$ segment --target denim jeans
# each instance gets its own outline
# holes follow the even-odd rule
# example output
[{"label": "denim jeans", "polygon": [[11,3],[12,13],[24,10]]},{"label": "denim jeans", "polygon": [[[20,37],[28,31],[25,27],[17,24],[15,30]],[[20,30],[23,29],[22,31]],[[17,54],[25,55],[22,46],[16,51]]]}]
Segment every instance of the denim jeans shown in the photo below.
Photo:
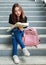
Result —
[{"label": "denim jeans", "polygon": [[17,27],[17,29],[14,29],[12,32],[12,38],[13,50],[13,55],[17,55],[17,49],[18,43],[20,45],[22,49],[25,47],[25,46],[22,40],[22,36],[24,35],[24,31],[20,31]]}]

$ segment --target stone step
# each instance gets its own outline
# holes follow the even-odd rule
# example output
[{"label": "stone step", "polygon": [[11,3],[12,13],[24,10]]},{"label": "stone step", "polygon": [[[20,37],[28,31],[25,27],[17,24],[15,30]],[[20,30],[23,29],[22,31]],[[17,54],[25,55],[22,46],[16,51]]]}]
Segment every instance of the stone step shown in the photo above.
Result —
[{"label": "stone step", "polygon": [[[28,17],[28,21],[31,21],[29,20],[34,21],[46,21],[46,16],[44,17]],[[40,24],[39,27],[41,26]],[[34,25],[35,25],[35,24],[34,23]],[[44,24],[43,25],[44,27]],[[32,25],[31,24],[31,26],[32,26]]]},{"label": "stone step", "polygon": [[[45,9],[44,11],[23,11],[26,13],[33,13],[31,12],[38,13],[46,13]],[[0,13],[9,13],[10,15],[11,11],[0,11]]]},{"label": "stone step", "polygon": [[[33,47],[27,47],[26,45],[26,47],[29,51],[30,52],[30,56],[46,56],[46,44],[42,43],[44,44],[39,44],[37,48]],[[0,44],[0,56],[12,56],[12,44],[8,43],[9,44]],[[18,56],[24,56],[24,55],[20,46],[18,44]]]},{"label": "stone step", "polygon": [[[36,1],[34,0],[24,0],[27,1]],[[14,0],[8,0],[9,1],[16,1]],[[22,0],[17,0],[20,1],[24,1]],[[4,1],[4,0],[0,0],[0,1]],[[5,0],[6,2],[7,0]]]},{"label": "stone step", "polygon": [[[27,4],[27,5],[43,5],[43,3],[41,3],[41,2],[37,3],[37,2],[30,2],[30,1],[29,2],[26,2],[26,4],[25,4],[25,2],[23,2],[22,1],[20,2],[19,0],[18,2],[12,2],[10,1],[10,2],[0,2],[0,6],[1,4],[4,4],[4,5],[7,4],[7,5],[13,5],[14,3],[19,3],[21,5],[22,4],[22,5],[26,5]],[[28,3],[28,4],[27,3]]]},{"label": "stone step", "polygon": [[[27,21],[30,21],[31,20],[31,21],[46,21],[46,16],[45,17],[35,17],[35,16],[34,17],[28,17]],[[6,17],[2,17],[0,18],[0,21],[8,21],[10,19]],[[38,25],[40,27],[45,25],[42,25],[42,24]],[[36,27],[37,25],[34,24],[34,27]],[[32,27],[33,25],[31,25]],[[46,26],[46,25],[45,26]]]},{"label": "stone step", "polygon": [[[31,7],[27,6],[25,7],[26,6],[22,7],[24,11],[46,11],[46,8],[42,7],[33,7],[29,6]],[[11,11],[12,9],[12,5],[11,7],[7,6],[9,7],[0,7],[0,11]]]},{"label": "stone step", "polygon": [[[29,65],[36,65],[34,64],[41,65],[45,65],[46,63],[45,59],[46,61],[46,56],[36,56],[32,56],[28,57],[22,56],[23,57],[19,57],[21,62],[20,63],[19,65],[26,65],[24,64]],[[13,58],[8,56],[4,57],[5,56],[1,57],[0,58],[1,63],[0,64],[3,65],[4,62],[4,65],[14,65],[14,63],[12,59]],[[40,61],[39,58],[39,57],[40,57]],[[3,59],[3,64],[2,62]],[[37,59],[37,63],[36,61]],[[4,60],[4,58],[5,58],[5,59]],[[35,61],[35,59],[36,59],[36,60]],[[29,60],[29,61],[28,62],[28,60]],[[31,60],[31,61],[30,62],[30,60]],[[6,61],[6,62],[5,63],[5,61]],[[42,61],[43,61],[43,62],[42,63]]]},{"label": "stone step", "polygon": [[[34,15],[36,16],[31,15],[26,17],[46,17],[46,15]],[[4,16],[0,16],[0,18],[4,18],[3,17],[9,18],[9,16],[4,15],[6,16],[2,15]]]},{"label": "stone step", "polygon": [[[25,3],[24,2],[19,2],[19,1],[18,2],[0,2],[0,6],[3,6],[3,5],[6,7],[8,5],[8,6],[12,6],[14,3],[19,3],[21,6],[24,6],[24,5],[26,6],[26,5],[28,5],[28,6],[30,5],[30,6],[43,6],[44,5],[44,3],[35,3],[35,2],[30,2],[29,0],[28,4],[27,4],[27,1]],[[7,3],[9,3],[7,4]],[[26,4],[25,4],[26,3]]]},{"label": "stone step", "polygon": [[[46,27],[33,27],[37,29],[38,35],[42,34],[46,34]],[[0,27],[0,34],[3,35],[3,34],[6,35],[11,34],[9,32],[5,32],[11,27]],[[31,28],[31,27],[30,26],[30,28]]]},{"label": "stone step", "polygon": [[[27,0],[23,1],[24,0],[17,0],[16,2],[20,1],[18,2],[34,2],[36,1],[31,1]],[[4,1],[0,0],[0,2],[13,2],[15,2],[16,1],[14,0],[14,1],[13,0],[9,1],[5,0],[7,1]]]},{"label": "stone step", "polygon": [[[11,34],[8,35],[4,34],[6,35],[2,34],[2,36],[0,33],[0,44],[7,44],[5,43],[9,44],[7,43],[12,43],[11,38],[12,40],[11,35]],[[41,34],[40,36],[39,34],[40,42],[41,43],[43,43],[41,44],[46,43],[46,34]]]},{"label": "stone step", "polygon": [[[45,22],[46,22],[46,21],[27,21],[28,23],[31,22],[37,23],[42,22],[42,23]],[[8,23],[8,21],[0,21],[0,23],[4,23],[2,24],[7,23]],[[46,28],[45,27],[45,29],[46,29]]]},{"label": "stone step", "polygon": [[[26,16],[46,16],[46,11],[41,11],[43,12],[39,11],[31,11],[27,12],[29,11],[24,11]],[[3,16],[1,17],[5,16],[3,17],[8,16],[9,16],[9,15],[11,11],[10,12],[6,11],[0,11],[0,17]]]},{"label": "stone step", "polygon": [[[29,21],[29,25],[30,27],[46,27],[46,21],[45,22],[31,22],[31,21]],[[11,25],[8,22],[0,22],[0,27],[4,26],[3,27],[9,27]],[[3,21],[8,21],[6,20],[6,17],[4,17],[4,18],[2,17],[2,19],[0,20],[1,21],[1,20]],[[41,17],[31,17],[31,18],[37,18],[38,19],[38,18],[41,18]],[[31,20],[30,17],[28,19],[30,19]],[[4,20],[2,20],[3,18]],[[44,19],[46,19],[44,18]],[[43,18],[43,17],[42,17]],[[28,22],[28,21],[27,22]]]},{"label": "stone step", "polygon": [[[11,0],[11,1],[10,0],[6,1],[8,0],[3,1],[5,0],[0,0],[0,2],[10,2],[15,2],[15,0]],[[34,0],[25,0],[24,2],[28,1],[29,3],[29,1],[34,2],[36,1]],[[21,1],[19,0],[17,0],[16,2]],[[22,1],[24,0],[21,0]]]},{"label": "stone step", "polygon": [[[41,7],[45,4],[35,4],[31,3],[33,4],[20,4],[22,7],[26,6],[27,7]],[[14,4],[9,4],[5,3],[4,5],[4,3],[0,3],[0,7],[10,7]]]},{"label": "stone step", "polygon": [[[19,56],[20,60],[20,61],[19,65],[46,65],[46,56],[32,56],[28,57],[22,56],[23,57]],[[12,57],[7,56],[4,56],[0,57],[0,65],[15,65],[15,63],[13,61]],[[3,63],[2,61],[3,59]],[[39,58],[40,58],[40,59],[39,60]],[[36,60],[37,60],[37,61],[36,62]]]},{"label": "stone step", "polygon": [[21,0],[13,1],[12,0],[10,1],[6,0],[8,1],[3,1],[1,0],[0,3],[4,3],[2,2],[7,3],[25,3],[25,2],[28,3],[26,2],[31,3],[35,3],[33,4],[37,3],[44,4],[42,2],[38,2],[26,0],[24,1],[23,0],[19,1]]},{"label": "stone step", "polygon": [[[22,3],[24,4],[27,3],[25,4],[29,3],[27,4],[34,3],[35,4],[34,0],[33,2],[31,1],[15,1],[17,2],[13,1],[0,1],[0,3],[5,3],[9,4],[7,3],[11,4],[10,3],[12,4],[17,3],[22,4]],[[42,4],[41,1],[40,4]]]}]

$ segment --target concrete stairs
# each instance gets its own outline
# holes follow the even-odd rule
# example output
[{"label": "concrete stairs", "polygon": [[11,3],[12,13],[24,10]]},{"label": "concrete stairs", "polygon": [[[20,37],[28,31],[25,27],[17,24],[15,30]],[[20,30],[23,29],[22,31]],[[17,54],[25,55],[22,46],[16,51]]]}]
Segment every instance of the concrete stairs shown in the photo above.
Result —
[{"label": "concrete stairs", "polygon": [[[23,57],[19,56],[20,61],[21,60],[19,64],[14,64],[13,59],[12,61],[12,57],[6,56],[8,57],[4,56],[6,57],[3,56],[1,57],[0,58],[0,65],[46,65],[46,56],[33,56],[27,57],[23,56],[25,57],[21,56]],[[40,59],[39,60],[39,58],[40,58]],[[30,60],[30,61],[29,62],[29,60]]]},{"label": "concrete stairs", "polygon": [[31,56],[30,57],[26,57],[24,56],[22,51],[19,45],[18,48],[18,56],[19,56],[21,61],[20,64],[21,65],[46,65],[46,8],[43,7],[44,4],[40,1],[41,2],[36,2],[33,0],[0,0],[0,65],[4,65],[2,64],[7,65],[14,65],[12,58],[12,45],[11,38],[11,34],[5,31],[10,27],[10,24],[8,22],[9,18],[9,14],[11,13],[12,6],[14,3],[18,3],[23,7],[25,14],[28,18],[28,21],[26,21],[30,23],[30,25],[28,26],[36,28],[38,32],[38,34],[40,38],[40,45],[39,43],[38,48],[32,47],[27,47],[27,48],[30,52]]}]

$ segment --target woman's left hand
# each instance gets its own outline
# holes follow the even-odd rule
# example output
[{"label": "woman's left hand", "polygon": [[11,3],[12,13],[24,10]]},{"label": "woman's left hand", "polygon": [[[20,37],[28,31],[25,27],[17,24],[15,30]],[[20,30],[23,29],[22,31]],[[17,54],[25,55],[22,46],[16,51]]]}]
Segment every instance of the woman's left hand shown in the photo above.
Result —
[{"label": "woman's left hand", "polygon": [[21,24],[18,28],[22,31],[23,31],[23,26]]}]

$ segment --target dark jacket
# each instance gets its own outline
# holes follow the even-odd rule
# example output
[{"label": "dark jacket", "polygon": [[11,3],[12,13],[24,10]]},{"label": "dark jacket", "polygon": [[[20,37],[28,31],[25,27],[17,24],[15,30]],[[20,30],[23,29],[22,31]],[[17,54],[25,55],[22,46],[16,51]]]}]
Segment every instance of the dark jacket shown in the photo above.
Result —
[{"label": "dark jacket", "polygon": [[[9,23],[14,25],[14,24],[18,22],[16,19],[15,22],[12,20],[12,14],[10,14],[9,17]],[[24,23],[28,22],[27,21],[27,17],[25,15],[24,19]],[[21,19],[21,17],[19,22],[23,22]]]}]

